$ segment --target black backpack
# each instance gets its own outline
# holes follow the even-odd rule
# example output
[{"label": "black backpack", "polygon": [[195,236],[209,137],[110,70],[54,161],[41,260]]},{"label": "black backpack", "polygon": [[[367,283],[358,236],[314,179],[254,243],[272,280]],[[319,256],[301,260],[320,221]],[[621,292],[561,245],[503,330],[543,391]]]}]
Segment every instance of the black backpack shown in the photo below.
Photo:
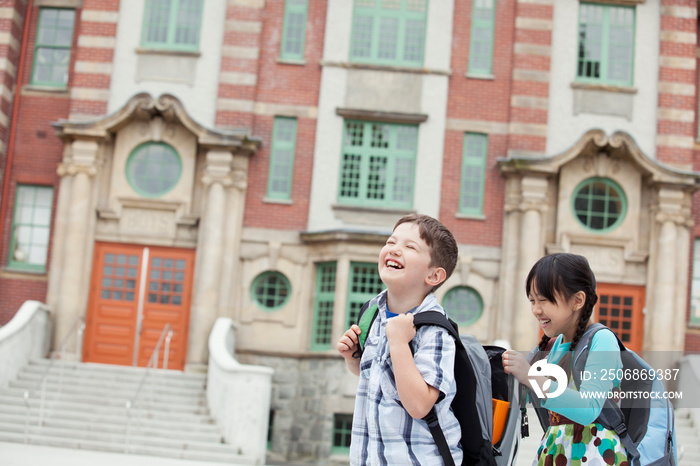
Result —
[{"label": "black backpack", "polygon": [[[472,335],[459,335],[458,325],[442,313],[435,311],[425,311],[414,315],[414,324],[417,329],[425,325],[437,325],[447,330],[456,342],[456,350],[454,371],[457,388],[451,407],[460,425],[462,432],[461,443],[463,451],[463,466],[468,465],[498,466],[514,464],[518,446],[520,429],[519,393],[517,382],[512,375],[505,374],[502,364],[501,355],[506,349],[495,346],[482,346]],[[439,423],[434,406],[423,419],[428,426],[446,466],[455,466],[454,461]],[[358,318],[358,324],[361,329],[359,349],[354,356],[360,358],[365,340],[378,311],[376,304],[370,308],[368,302],[363,305]],[[494,407],[496,407],[497,431],[499,438],[493,443]]]}]

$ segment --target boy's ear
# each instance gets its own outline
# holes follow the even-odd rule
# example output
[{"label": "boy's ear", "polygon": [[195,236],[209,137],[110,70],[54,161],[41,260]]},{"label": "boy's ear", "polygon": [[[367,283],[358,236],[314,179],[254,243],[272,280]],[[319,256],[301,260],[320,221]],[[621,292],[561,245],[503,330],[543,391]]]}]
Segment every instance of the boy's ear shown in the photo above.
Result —
[{"label": "boy's ear", "polygon": [[425,280],[426,284],[432,287],[434,287],[446,280],[446,272],[444,268],[440,267],[431,268],[431,269]]}]

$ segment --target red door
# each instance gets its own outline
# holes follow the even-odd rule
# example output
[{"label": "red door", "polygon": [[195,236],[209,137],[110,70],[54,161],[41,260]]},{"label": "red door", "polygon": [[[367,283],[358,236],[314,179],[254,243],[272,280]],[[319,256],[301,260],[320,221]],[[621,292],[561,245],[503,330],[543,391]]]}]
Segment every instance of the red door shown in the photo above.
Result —
[{"label": "red door", "polygon": [[609,327],[620,339],[626,347],[634,351],[641,351],[643,345],[644,323],[645,287],[640,286],[598,283],[597,288],[599,299],[595,311],[595,320]]},{"label": "red door", "polygon": [[[195,250],[106,243],[96,243],[87,316],[83,361],[123,365],[146,366],[152,354],[165,325],[170,324],[173,330],[168,356],[168,368],[182,370],[185,364]],[[163,364],[165,340],[161,345],[158,358],[160,368]]]}]

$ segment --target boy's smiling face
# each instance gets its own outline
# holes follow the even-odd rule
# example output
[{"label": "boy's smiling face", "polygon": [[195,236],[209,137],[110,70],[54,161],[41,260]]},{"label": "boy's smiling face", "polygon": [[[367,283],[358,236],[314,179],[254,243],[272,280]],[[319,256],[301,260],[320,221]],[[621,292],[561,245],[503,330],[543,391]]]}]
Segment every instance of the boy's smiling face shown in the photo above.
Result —
[{"label": "boy's smiling face", "polygon": [[430,248],[420,236],[419,226],[414,223],[403,223],[397,226],[380,252],[378,268],[381,279],[390,290],[402,288],[410,290],[420,286],[427,286],[429,290],[433,285],[427,281],[436,268],[431,266],[431,260]]}]

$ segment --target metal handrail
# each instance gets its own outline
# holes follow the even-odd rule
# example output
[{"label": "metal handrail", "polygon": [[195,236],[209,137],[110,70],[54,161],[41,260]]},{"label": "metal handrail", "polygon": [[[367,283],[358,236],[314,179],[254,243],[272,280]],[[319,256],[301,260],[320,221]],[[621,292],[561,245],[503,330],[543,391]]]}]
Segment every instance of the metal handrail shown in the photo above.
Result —
[{"label": "metal handrail", "polygon": [[131,409],[140,395],[151,368],[158,368],[159,353],[161,345],[165,339],[165,344],[163,360],[163,369],[167,369],[169,355],[170,343],[173,333],[171,324],[167,323],[162,330],[157,343],[153,350],[144,374],[139,384],[137,389],[131,399],[127,400],[125,404],[126,412],[126,416],[125,453],[128,453],[130,437],[131,417]]},{"label": "metal handrail", "polygon": [[85,322],[82,317],[78,317],[73,324],[62,340],[58,350],[52,354],[49,363],[38,382],[31,388],[25,390],[23,395],[25,407],[25,443],[29,442],[29,427],[30,407],[29,403],[30,393],[37,391],[41,386],[41,392],[39,412],[37,426],[42,428],[44,420],[44,414],[48,376],[56,360],[61,359],[62,363],[60,367],[59,380],[59,386],[56,395],[57,398],[62,390],[63,375],[65,364],[65,349],[68,341],[72,334],[77,331],[76,338],[76,361],[81,361],[82,357],[82,338],[85,328]]}]

